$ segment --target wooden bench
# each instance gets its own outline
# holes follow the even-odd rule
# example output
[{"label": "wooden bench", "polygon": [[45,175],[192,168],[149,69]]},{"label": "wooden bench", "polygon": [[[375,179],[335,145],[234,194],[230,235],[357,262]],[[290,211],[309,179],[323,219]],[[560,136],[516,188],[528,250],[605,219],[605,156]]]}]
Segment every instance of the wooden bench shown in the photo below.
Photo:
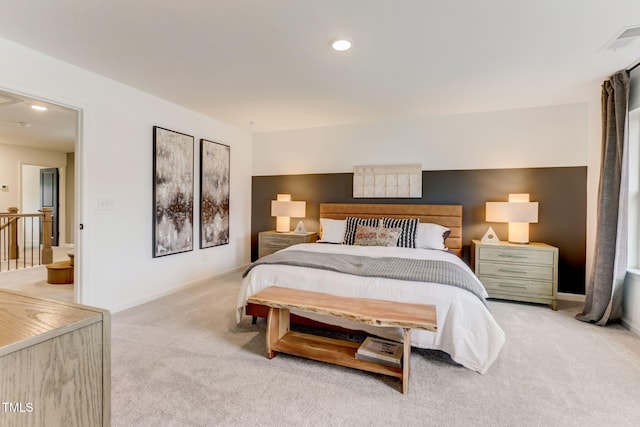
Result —
[{"label": "wooden bench", "polygon": [[[411,347],[410,328],[416,328],[437,331],[436,307],[432,305],[412,304],[362,298],[342,297],[323,293],[272,286],[250,297],[248,302],[264,305],[269,307],[266,335],[266,350],[268,358],[273,358],[279,352],[399,378],[402,383],[402,391],[405,395],[408,391]],[[360,344],[352,342],[304,333],[290,331],[290,309],[344,318],[365,324],[383,327],[399,327],[404,329],[404,342],[403,363],[401,369],[355,358],[355,354]]]}]

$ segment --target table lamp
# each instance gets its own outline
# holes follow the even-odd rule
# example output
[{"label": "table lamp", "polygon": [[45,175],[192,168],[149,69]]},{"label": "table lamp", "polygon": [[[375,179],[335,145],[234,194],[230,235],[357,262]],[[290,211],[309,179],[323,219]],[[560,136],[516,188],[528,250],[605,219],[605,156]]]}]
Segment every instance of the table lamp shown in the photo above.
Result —
[{"label": "table lamp", "polygon": [[529,193],[520,193],[516,194],[509,194],[509,202],[486,202],[486,222],[508,222],[508,240],[510,243],[529,244],[529,223],[538,223],[538,202],[529,202]]},{"label": "table lamp", "polygon": [[306,214],[306,202],[302,201],[291,201],[291,194],[277,194],[277,200],[271,201],[271,216],[276,216],[276,232],[290,232],[290,217],[303,218]]}]

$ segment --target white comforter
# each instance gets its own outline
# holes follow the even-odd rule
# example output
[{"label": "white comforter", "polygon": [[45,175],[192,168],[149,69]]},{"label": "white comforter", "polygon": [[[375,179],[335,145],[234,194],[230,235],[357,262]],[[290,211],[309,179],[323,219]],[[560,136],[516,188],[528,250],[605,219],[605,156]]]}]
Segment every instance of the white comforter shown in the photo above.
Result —
[{"label": "white comforter", "polygon": [[[470,292],[452,285],[355,276],[325,270],[283,265],[258,265],[243,279],[238,296],[237,321],[240,321],[248,297],[272,285],[322,292],[343,296],[361,297],[413,303],[434,304],[437,310],[438,332],[433,332],[415,329],[411,331],[411,345],[420,348],[441,350],[449,354],[453,360],[472,370],[485,373],[497,357],[505,341],[505,335],[481,300]],[[396,257],[446,260],[460,265],[477,280],[467,265],[457,256],[443,251],[394,247],[371,247],[308,243],[291,246],[285,250],[301,250],[332,253],[341,253],[374,257]],[[338,318],[305,313],[295,313],[302,316],[326,323],[367,332],[402,342],[402,329],[384,328],[365,325]]]}]

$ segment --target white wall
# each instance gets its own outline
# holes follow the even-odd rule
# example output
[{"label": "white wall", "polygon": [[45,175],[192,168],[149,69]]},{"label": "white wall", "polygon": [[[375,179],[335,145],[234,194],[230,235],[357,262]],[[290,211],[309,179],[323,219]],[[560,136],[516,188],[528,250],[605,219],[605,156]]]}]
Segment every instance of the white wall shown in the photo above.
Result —
[{"label": "white wall", "polygon": [[[80,302],[114,310],[125,308],[164,294],[198,280],[236,269],[249,261],[250,239],[251,134],[114,81],[47,56],[0,38],[0,56],[4,59],[0,74],[0,88],[80,109],[82,122],[80,150],[76,151],[77,177],[82,179],[76,189],[78,222],[84,224],[84,230],[78,234],[76,257],[81,284]],[[231,145],[230,244],[203,250],[197,249],[198,239],[194,234],[194,251],[152,259],[152,129],[156,125],[195,136],[194,159],[198,165],[198,140],[203,138]],[[105,198],[113,200],[113,210],[98,210],[98,201]],[[194,210],[199,209],[197,177]]]},{"label": "white wall", "polygon": [[254,134],[253,175],[264,175],[351,172],[354,165],[409,163],[421,162],[423,170],[448,170],[527,167],[582,166],[587,165],[587,104],[572,104],[546,107],[451,116],[420,118],[387,122],[370,123]]},{"label": "white wall", "polygon": [[0,144],[0,185],[8,185],[8,191],[0,191],[0,211],[6,212],[8,207],[16,207],[20,208],[22,204],[21,191],[21,165],[35,165],[59,168],[63,175],[66,164],[66,154],[61,152],[37,149],[5,144]]}]

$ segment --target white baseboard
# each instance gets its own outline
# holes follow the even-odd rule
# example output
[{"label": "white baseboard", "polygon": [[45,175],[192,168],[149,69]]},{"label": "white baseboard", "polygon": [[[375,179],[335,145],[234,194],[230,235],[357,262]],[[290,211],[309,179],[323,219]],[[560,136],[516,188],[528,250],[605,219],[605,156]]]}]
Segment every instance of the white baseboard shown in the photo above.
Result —
[{"label": "white baseboard", "polygon": [[219,274],[209,276],[179,285],[166,291],[160,292],[126,304],[117,307],[111,310],[110,313],[115,313],[158,299],[195,286],[205,283],[209,281],[223,278],[237,273],[243,271],[247,268],[248,264]]},{"label": "white baseboard", "polygon": [[585,295],[568,293],[559,292],[557,295],[557,299],[559,300],[570,301],[585,302]]},{"label": "white baseboard", "polygon": [[640,327],[637,325],[632,324],[628,322],[624,317],[621,321],[622,325],[631,332],[635,335],[640,337]]},{"label": "white baseboard", "polygon": [[640,270],[636,268],[632,269],[628,269],[624,284],[622,302],[623,300],[623,316],[621,320],[623,326],[635,335],[640,335]]}]

